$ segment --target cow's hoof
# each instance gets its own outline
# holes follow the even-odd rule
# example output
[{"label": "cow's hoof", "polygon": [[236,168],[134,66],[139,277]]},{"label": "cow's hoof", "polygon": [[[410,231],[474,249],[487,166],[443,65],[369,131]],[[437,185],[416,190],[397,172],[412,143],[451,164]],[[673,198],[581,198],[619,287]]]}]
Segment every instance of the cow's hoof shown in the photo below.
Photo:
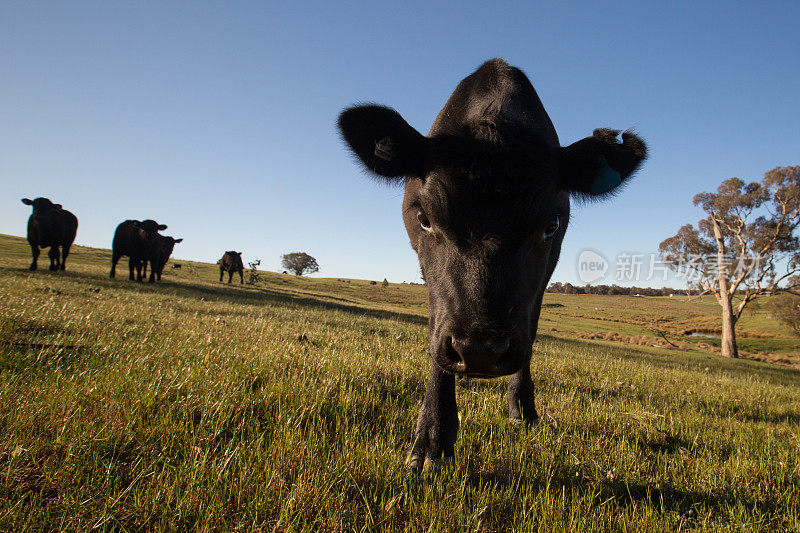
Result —
[{"label": "cow's hoof", "polygon": [[35,265],[31,265],[29,268],[30,271],[35,271],[37,270],[37,266]]},{"label": "cow's hoof", "polygon": [[429,472],[434,473],[446,468],[453,464],[454,460],[454,457],[446,457],[434,458],[413,454],[409,454],[406,460],[406,467],[408,471],[412,473]]}]

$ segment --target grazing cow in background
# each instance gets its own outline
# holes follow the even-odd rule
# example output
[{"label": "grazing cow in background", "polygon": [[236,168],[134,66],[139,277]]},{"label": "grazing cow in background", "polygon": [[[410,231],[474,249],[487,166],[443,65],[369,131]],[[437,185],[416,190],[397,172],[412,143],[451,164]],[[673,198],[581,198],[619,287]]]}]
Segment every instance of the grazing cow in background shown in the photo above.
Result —
[{"label": "grazing cow in background", "polygon": [[[166,230],[167,226],[148,219],[143,221],[133,220],[127,220],[119,224],[115,232],[112,245],[112,262],[110,277],[115,279],[115,270],[117,262],[124,255],[129,256],[129,279],[141,282],[143,278],[142,273],[143,262],[152,257],[153,251],[158,242],[158,230]],[[138,275],[134,279],[134,268]],[[151,271],[151,282],[154,281]]]},{"label": "grazing cow in background", "polygon": [[78,221],[74,214],[62,208],[61,204],[54,204],[47,198],[40,197],[33,200],[26,198],[21,199],[23,204],[32,206],[33,210],[28,222],[27,237],[32,253],[32,262],[29,269],[36,270],[41,248],[49,247],[50,271],[64,270],[67,257],[76,236]]},{"label": "grazing cow in background", "polygon": [[228,283],[231,283],[234,272],[238,272],[240,276],[240,283],[243,284],[243,271],[244,269],[241,257],[241,252],[231,251],[227,251],[218,262],[220,270],[220,282],[223,282],[223,274],[226,270],[229,275]]},{"label": "grazing cow in background", "polygon": [[617,130],[599,129],[584,139],[562,148],[550,119],[525,73],[496,58],[485,63],[456,87],[426,137],[415,130],[395,110],[374,104],[348,108],[339,116],[339,126],[346,142],[368,171],[405,187],[402,211],[405,225],[428,289],[431,372],[407,459],[408,468],[415,470],[436,466],[453,457],[459,422],[455,394],[455,374],[486,378],[509,375],[507,397],[509,416],[515,423],[530,424],[537,422],[530,363],[544,291],[557,262],[570,214],[570,196],[599,199],[607,197],[636,170],[647,154],[644,142],[628,131],[619,143]]},{"label": "grazing cow in background", "polygon": [[155,274],[157,280],[160,281],[163,270],[173,251],[175,244],[182,242],[183,238],[175,239],[170,236],[166,236],[158,235],[158,246],[154,247],[153,252],[151,257],[143,261],[143,277],[147,277],[147,263],[150,262],[151,268],[151,273],[149,281],[153,282],[153,275]]}]

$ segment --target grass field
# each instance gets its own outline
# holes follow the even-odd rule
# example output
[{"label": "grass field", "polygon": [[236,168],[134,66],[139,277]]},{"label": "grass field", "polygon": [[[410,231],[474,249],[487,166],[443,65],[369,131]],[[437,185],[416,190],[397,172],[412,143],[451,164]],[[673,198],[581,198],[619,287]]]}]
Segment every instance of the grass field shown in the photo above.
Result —
[{"label": "grass field", "polygon": [[[162,284],[130,283],[123,267],[115,280],[108,279],[109,251],[76,247],[65,273],[28,272],[29,250],[23,239],[0,235],[0,529],[17,531],[182,529],[217,530],[620,531],[800,531],[800,371],[794,368],[799,341],[760,311],[743,318],[741,345],[755,357],[776,355],[786,364],[724,359],[697,346],[713,346],[713,340],[685,336],[686,331],[714,331],[716,309],[710,300],[547,295],[532,367],[542,424],[528,431],[506,423],[504,379],[459,381],[457,393],[461,422],[454,466],[423,477],[408,477],[402,465],[428,372],[425,287],[413,285],[373,285],[367,280],[308,279],[263,272],[260,286],[219,284],[216,266],[183,261],[181,270],[167,268]],[[659,331],[682,349],[656,347],[641,337],[659,338]],[[580,339],[589,334],[618,340]]]}]

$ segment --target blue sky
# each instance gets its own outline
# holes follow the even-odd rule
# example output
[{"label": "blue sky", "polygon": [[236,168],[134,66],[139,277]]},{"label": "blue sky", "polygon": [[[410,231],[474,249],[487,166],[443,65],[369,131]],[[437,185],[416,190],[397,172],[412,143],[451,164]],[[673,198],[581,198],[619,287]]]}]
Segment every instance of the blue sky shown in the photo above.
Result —
[{"label": "blue sky", "polygon": [[170,226],[164,233],[185,239],[174,251],[178,257],[215,262],[225,249],[243,250],[245,261],[261,257],[263,266],[277,271],[281,253],[304,250],[319,259],[320,276],[417,281],[419,272],[399,215],[402,189],[383,186],[364,176],[344,149],[334,126],[338,111],[353,102],[372,101],[392,106],[424,134],[458,82],[487,59],[498,56],[525,70],[536,88],[564,145],[589,135],[595,127],[634,128],[649,142],[651,157],[627,189],[611,202],[575,207],[554,281],[577,283],[576,262],[581,249],[593,248],[611,260],[623,251],[650,253],[683,224],[700,218],[691,197],[733,176],[755,181],[772,167],[800,164],[800,48],[797,37],[800,3],[596,2],[75,2],[2,2],[0,8],[0,232],[23,236],[29,209],[19,198],[46,196],[74,212],[81,222],[76,243],[109,248],[115,225],[126,218],[153,218]]}]

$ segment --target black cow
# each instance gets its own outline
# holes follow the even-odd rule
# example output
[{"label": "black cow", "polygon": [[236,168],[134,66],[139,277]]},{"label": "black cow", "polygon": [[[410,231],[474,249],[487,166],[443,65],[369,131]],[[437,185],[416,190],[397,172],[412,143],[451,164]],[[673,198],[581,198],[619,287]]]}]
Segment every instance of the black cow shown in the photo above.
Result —
[{"label": "black cow", "polygon": [[[133,220],[127,220],[119,224],[115,232],[112,245],[112,262],[110,277],[114,279],[116,264],[123,255],[129,256],[129,279],[141,282],[143,278],[142,272],[143,262],[151,258],[158,243],[158,230],[166,230],[167,226],[148,219],[143,221]],[[150,282],[154,282],[154,276],[151,268]],[[134,268],[138,275],[134,279]]]},{"label": "black cow", "polygon": [[150,258],[143,260],[143,264],[142,273],[143,277],[147,277],[147,265],[149,260],[151,267],[151,279],[148,281],[153,281],[152,277],[154,273],[157,280],[160,281],[163,270],[173,251],[175,244],[182,242],[183,238],[175,239],[170,236],[166,236],[158,235],[158,246],[154,247]]},{"label": "black cow", "polygon": [[403,219],[428,288],[431,371],[406,463],[413,470],[436,466],[453,457],[458,424],[455,390],[455,373],[485,378],[510,375],[507,397],[510,418],[515,422],[531,424],[537,422],[530,362],[544,290],[557,262],[570,213],[570,196],[599,199],[608,196],[636,170],[647,154],[645,144],[631,132],[622,133],[622,143],[617,141],[618,130],[599,129],[591,136],[561,148],[555,129],[528,78],[522,71],[496,58],[485,63],[457,86],[425,137],[414,129],[394,110],[374,104],[345,109],[338,122],[345,141],[369,171],[391,182],[404,183]]},{"label": "black cow", "polygon": [[41,248],[49,247],[50,271],[64,270],[67,257],[76,236],[78,221],[74,214],[62,208],[61,204],[54,204],[47,198],[40,197],[33,200],[26,198],[21,199],[23,204],[32,206],[33,210],[28,222],[27,237],[32,253],[32,262],[29,269],[36,270]]},{"label": "black cow", "polygon": [[240,276],[240,283],[243,284],[243,271],[244,269],[241,257],[241,252],[231,251],[226,251],[222,257],[218,262],[220,271],[220,282],[223,282],[223,274],[226,270],[229,275],[229,279],[228,283],[231,283],[234,272],[238,272]]}]

